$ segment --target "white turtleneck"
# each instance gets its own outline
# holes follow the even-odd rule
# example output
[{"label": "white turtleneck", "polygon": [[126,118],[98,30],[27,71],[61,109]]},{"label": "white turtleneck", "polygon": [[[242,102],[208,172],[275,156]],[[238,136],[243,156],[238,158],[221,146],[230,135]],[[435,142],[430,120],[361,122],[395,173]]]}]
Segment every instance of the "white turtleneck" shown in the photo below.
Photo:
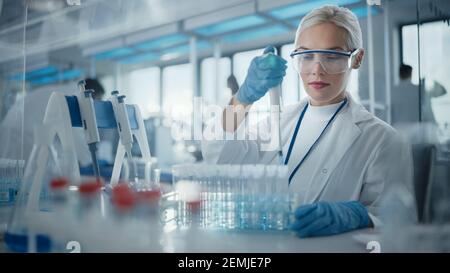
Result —
[{"label": "white turtleneck", "polygon": [[324,129],[328,122],[338,109],[343,102],[341,102],[334,104],[322,106],[312,106],[310,102],[304,116],[297,135],[288,164],[291,173],[299,163],[316,140],[317,140]]}]

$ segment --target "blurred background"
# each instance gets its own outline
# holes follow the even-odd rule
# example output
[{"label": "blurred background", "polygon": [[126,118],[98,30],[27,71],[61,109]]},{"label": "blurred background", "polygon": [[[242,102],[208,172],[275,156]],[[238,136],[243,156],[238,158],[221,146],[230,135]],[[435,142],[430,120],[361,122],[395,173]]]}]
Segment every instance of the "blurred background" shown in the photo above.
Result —
[{"label": "blurred background", "polygon": [[[348,7],[358,16],[362,28],[366,58],[361,69],[353,71],[348,91],[372,113],[400,130],[414,144],[417,167],[418,186],[427,188],[430,180],[449,181],[450,143],[450,64],[446,57],[450,48],[450,2],[446,0],[383,0],[379,1],[345,0],[231,0],[227,1],[207,0],[0,0],[0,95],[1,145],[4,157],[27,160],[27,118],[38,112],[26,113],[38,102],[34,97],[49,91],[76,91],[76,81],[89,78],[98,80],[105,92],[103,99],[107,99],[113,90],[118,90],[127,96],[127,103],[139,105],[144,118],[151,152],[163,170],[182,162],[198,162],[202,160],[199,141],[183,139],[180,135],[192,136],[194,97],[202,97],[204,104],[224,106],[243,81],[252,58],[261,54],[264,46],[274,44],[283,58],[289,60],[297,27],[302,17],[312,9],[329,3]],[[282,87],[283,105],[294,104],[307,95],[294,69],[290,66]],[[100,157],[112,164],[117,143],[115,132],[106,132],[108,142]],[[258,119],[264,117],[269,101],[267,97],[258,102]]]}]

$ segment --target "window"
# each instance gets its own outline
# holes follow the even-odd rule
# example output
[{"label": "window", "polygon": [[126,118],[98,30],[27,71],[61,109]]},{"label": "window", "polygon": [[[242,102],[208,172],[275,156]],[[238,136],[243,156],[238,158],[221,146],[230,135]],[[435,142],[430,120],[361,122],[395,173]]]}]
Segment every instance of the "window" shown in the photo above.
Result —
[{"label": "window", "polygon": [[231,95],[231,90],[228,89],[227,84],[227,79],[231,73],[231,62],[229,58],[221,58],[219,61],[218,70],[219,68],[218,83],[217,87],[220,89],[216,91],[216,62],[215,58],[207,58],[202,61],[201,66],[201,85],[202,95],[205,104],[216,104],[222,106],[226,105],[230,99]]},{"label": "window", "polygon": [[352,97],[356,102],[360,102],[359,91],[359,69],[353,69],[350,76],[349,81],[347,85],[347,91]]},{"label": "window", "polygon": [[[240,86],[244,82],[247,72],[252,60],[254,57],[262,55],[264,49],[256,49],[258,50],[247,51],[238,53],[234,55],[233,60],[233,70],[239,84]],[[269,108],[270,106],[269,101],[270,96],[271,95],[267,94],[258,101],[254,103],[251,109],[252,116],[250,120],[250,124],[253,124],[267,117]]]},{"label": "window", "polygon": [[176,119],[184,119],[182,118],[191,115],[193,107],[192,105],[193,99],[192,75],[191,71],[192,67],[191,64],[184,64],[180,65],[176,65],[167,67],[163,69],[163,112],[167,115],[171,116]]},{"label": "window", "polygon": [[103,87],[105,91],[105,96],[109,95],[107,94],[109,93],[115,89],[114,77],[109,75],[108,76],[104,76],[99,78],[99,80]]},{"label": "window", "polygon": [[287,62],[288,67],[287,69],[285,78],[283,80],[282,87],[283,105],[293,104],[297,102],[306,95],[304,89],[302,85],[300,85],[301,82],[297,72],[293,66],[292,60],[290,56],[291,52],[295,49],[293,44],[289,44],[281,47],[281,55]]},{"label": "window", "polygon": [[[402,29],[402,57],[403,63],[413,67],[411,83],[419,85],[419,76],[422,82],[422,88],[425,92],[425,96],[422,96],[421,107],[422,105],[422,121],[436,121],[441,129],[441,137],[450,138],[450,132],[449,128],[450,120],[450,95],[448,91],[450,87],[450,64],[447,59],[442,57],[448,55],[448,48],[450,48],[450,29],[444,21],[434,22],[424,23],[420,25],[420,60],[418,54],[418,36],[416,24],[404,26]],[[419,73],[419,64],[420,66],[420,76]]]},{"label": "window", "polygon": [[156,67],[152,67],[150,68],[141,69],[130,72],[122,77],[122,88],[121,93],[127,96],[125,101],[129,104],[135,104],[139,106],[143,117],[145,119],[149,117],[153,114],[159,113],[160,109],[159,102],[159,85],[160,69]]},{"label": "window", "polygon": [[[238,53],[234,55],[233,70],[239,84],[240,86],[244,82],[247,72],[252,60],[254,57],[262,55],[264,49],[256,49],[258,50],[247,51]],[[267,94],[254,104],[254,108],[262,110],[268,110],[269,104],[269,94]]]},{"label": "window", "polygon": [[[417,26],[415,23],[414,25],[410,25],[402,27],[402,59],[403,63],[412,66],[413,70],[411,82],[414,84],[419,85],[418,65],[419,67],[418,58],[418,46],[417,42],[418,38],[417,33]],[[398,72],[395,69],[394,73]]]}]

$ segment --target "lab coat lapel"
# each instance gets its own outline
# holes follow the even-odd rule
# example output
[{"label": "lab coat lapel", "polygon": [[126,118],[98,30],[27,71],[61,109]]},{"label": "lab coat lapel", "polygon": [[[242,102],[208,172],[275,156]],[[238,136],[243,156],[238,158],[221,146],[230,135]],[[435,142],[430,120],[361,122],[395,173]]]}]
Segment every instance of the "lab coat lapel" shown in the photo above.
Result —
[{"label": "lab coat lapel", "polygon": [[306,198],[308,203],[316,202],[319,198],[336,168],[348,150],[361,133],[359,127],[355,124],[354,109],[352,109],[354,104],[350,101],[349,107],[343,111],[341,115],[337,116],[336,120],[324,140],[324,145],[319,145],[318,148],[322,150],[319,154],[326,155],[320,168],[318,168],[315,174]]}]

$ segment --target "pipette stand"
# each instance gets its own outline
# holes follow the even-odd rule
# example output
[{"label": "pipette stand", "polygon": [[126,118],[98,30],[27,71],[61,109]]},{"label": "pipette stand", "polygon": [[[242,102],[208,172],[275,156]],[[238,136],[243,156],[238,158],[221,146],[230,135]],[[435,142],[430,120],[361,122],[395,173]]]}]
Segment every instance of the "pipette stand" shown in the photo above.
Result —
[{"label": "pipette stand", "polygon": [[[143,120],[139,109],[137,105],[131,105],[134,109],[134,116],[135,120],[133,121],[137,123],[137,128],[132,126],[131,128],[132,134],[138,145],[140,149],[142,155],[142,159],[146,161],[151,161],[151,155],[149,147],[148,142],[147,136]],[[123,144],[119,141],[118,145],[112,174],[110,182],[110,187],[114,187],[118,183],[120,176],[121,169],[125,156],[126,150]],[[129,114],[130,123],[133,122],[132,118]],[[147,171],[144,175],[149,175]],[[145,179],[149,180],[149,177],[145,177]]]},{"label": "pipette stand", "polygon": [[[36,129],[35,145],[38,145],[37,156],[33,153],[30,158],[34,157],[39,161],[34,164],[27,163],[25,174],[34,172],[29,194],[24,201],[25,210],[23,216],[28,226],[29,239],[28,250],[32,252],[36,251],[35,238],[34,234],[40,230],[47,231],[52,228],[51,223],[52,217],[51,212],[39,211],[39,201],[46,169],[50,157],[54,156],[57,165],[56,152],[53,145],[57,137],[61,144],[64,163],[64,170],[70,172],[61,174],[67,176],[73,185],[79,185],[81,180],[79,167],[73,133],[72,127],[82,127],[82,123],[80,113],[77,96],[66,96],[55,91],[50,97],[43,120]],[[139,146],[143,159],[150,161],[151,156],[144,124],[138,105],[126,105],[128,115],[130,122],[133,135]],[[117,128],[112,105],[110,101],[94,101],[94,105],[98,129],[106,129]],[[111,187],[117,184],[120,176],[121,169],[125,154],[125,147],[119,142],[116,157],[110,182]]]},{"label": "pipette stand", "polygon": [[[44,231],[55,227],[49,226],[52,221],[52,214],[48,211],[41,211],[39,205],[41,192],[43,187],[45,174],[49,160],[52,156],[55,163],[54,167],[60,170],[64,167],[66,171],[70,169],[69,173],[65,173],[72,183],[79,183],[80,179],[79,167],[72,133],[71,118],[69,108],[64,95],[57,93],[53,93],[50,98],[47,106],[43,121],[37,123],[35,128],[34,147],[26,165],[24,178],[29,177],[32,181],[23,181],[20,191],[29,190],[28,194],[25,192],[19,192],[19,196],[16,205],[21,207],[15,209],[14,213],[19,215],[13,215],[13,221],[19,221],[15,219],[23,216],[23,220],[18,220],[25,224],[28,235],[28,240],[27,251],[32,252],[37,252],[36,235],[40,230]],[[61,144],[63,155],[67,157],[63,159],[66,165],[64,166],[59,165],[56,151],[53,145],[57,137]],[[25,183],[32,183],[28,189]],[[12,234],[18,230],[11,230]],[[30,162],[35,159],[37,162]]]},{"label": "pipette stand", "polygon": [[[28,206],[34,209],[38,208],[39,197],[44,171],[50,155],[45,148],[51,146],[57,136],[61,143],[63,155],[72,157],[67,162],[66,168],[69,167],[71,171],[68,175],[72,185],[79,185],[81,180],[72,127],[82,127],[82,125],[77,96],[66,96],[60,93],[54,92],[50,97],[42,125],[42,129],[46,131],[41,144],[42,148],[39,151],[39,163],[33,183]],[[138,105],[127,105],[127,110],[133,135],[139,146],[143,159],[147,161],[151,161],[151,156],[144,124]],[[94,101],[98,129],[106,129],[117,128],[111,101]],[[125,155],[125,148],[119,141],[112,174],[110,181],[111,187],[117,184],[119,180],[122,165]]]},{"label": "pipette stand", "polygon": [[37,166],[37,170],[31,170],[33,163],[28,161],[25,173],[34,171],[33,181],[30,189],[30,193],[27,205],[27,211],[37,211],[39,207],[39,198],[45,173],[49,158],[51,155],[50,151],[56,138],[60,139],[63,155],[67,156],[71,156],[71,160],[67,159],[67,163],[73,165],[69,167],[72,172],[68,175],[71,182],[77,184],[80,180],[80,173],[72,131],[71,118],[69,108],[64,94],[53,93],[49,99],[43,121],[36,129],[36,135],[35,142],[38,146]]}]

